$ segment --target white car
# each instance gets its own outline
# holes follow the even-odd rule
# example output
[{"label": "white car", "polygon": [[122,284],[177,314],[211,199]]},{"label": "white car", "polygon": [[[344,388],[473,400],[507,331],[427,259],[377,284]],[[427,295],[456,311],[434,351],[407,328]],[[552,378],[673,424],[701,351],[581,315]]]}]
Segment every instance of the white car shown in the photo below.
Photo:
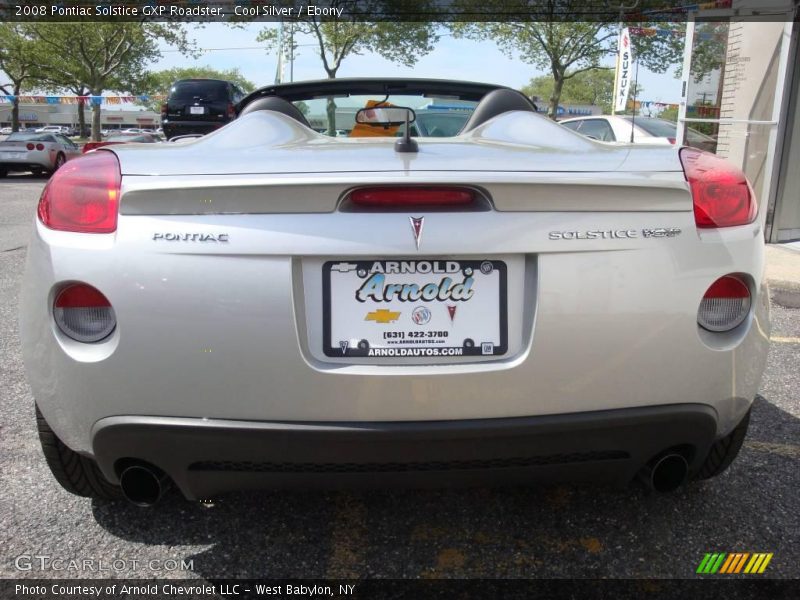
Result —
[{"label": "white car", "polygon": [[[578,117],[559,121],[560,124],[579,133],[600,141],[610,142],[672,145],[676,144],[677,124],[663,119],[639,116],[634,117],[613,115],[594,116]],[[687,129],[685,142],[689,146],[712,152],[716,149],[716,142],[713,137],[704,134],[691,127]],[[631,141],[631,132],[634,136]]]},{"label": "white car", "polygon": [[[242,99],[240,116],[220,130],[183,144],[125,144],[96,149],[55,174],[40,200],[21,291],[20,334],[45,457],[56,479],[72,493],[153,505],[170,481],[188,498],[211,498],[233,490],[264,487],[468,483],[546,479],[643,480],[657,491],[671,491],[689,480],[711,478],[726,469],[741,448],[770,343],[768,294],[764,282],[764,246],[755,194],[740,170],[714,155],[672,146],[619,146],[595,142],[537,114],[529,99],[514,90],[485,84],[419,79],[339,79],[268,86]],[[474,108],[459,134],[448,137],[327,137],[312,130],[297,104],[324,115],[328,96],[362,107],[355,122],[392,133],[416,116],[409,108],[437,98],[460,101]]]},{"label": "white car", "polygon": [[37,175],[55,172],[68,161],[81,155],[81,150],[76,144],[61,134],[16,132],[9,135],[0,143],[0,177],[4,177],[10,172],[22,172],[29,171]]},{"label": "white car", "polygon": [[50,125],[51,126],[46,126],[39,128],[34,131],[37,133],[56,133],[61,134],[66,132],[69,128],[66,127]]}]

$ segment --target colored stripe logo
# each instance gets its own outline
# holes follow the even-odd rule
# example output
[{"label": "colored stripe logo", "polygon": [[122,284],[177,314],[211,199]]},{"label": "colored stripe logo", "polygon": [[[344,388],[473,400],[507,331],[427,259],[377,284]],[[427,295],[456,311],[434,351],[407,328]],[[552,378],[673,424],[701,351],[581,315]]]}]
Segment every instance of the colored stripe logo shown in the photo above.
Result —
[{"label": "colored stripe logo", "polygon": [[706,553],[696,570],[696,574],[760,574],[764,572],[773,557],[773,553]]}]

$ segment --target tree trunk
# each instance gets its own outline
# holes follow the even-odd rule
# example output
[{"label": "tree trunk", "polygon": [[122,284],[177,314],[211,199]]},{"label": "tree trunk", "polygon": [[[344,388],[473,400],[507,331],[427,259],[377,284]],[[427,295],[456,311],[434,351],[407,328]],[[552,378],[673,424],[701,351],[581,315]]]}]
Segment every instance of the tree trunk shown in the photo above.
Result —
[{"label": "tree trunk", "polygon": [[94,141],[101,141],[101,105],[92,104],[92,117],[91,140]]},{"label": "tree trunk", "polygon": [[[327,120],[327,135],[334,137],[336,136],[336,110],[337,106],[333,97],[328,97],[326,106]],[[328,79],[336,79],[336,69],[330,69],[326,67],[326,71],[328,75]]]},{"label": "tree trunk", "polygon": [[19,122],[19,101],[20,85],[14,85],[14,96],[15,98],[12,105],[12,132],[18,132],[20,123]]},{"label": "tree trunk", "polygon": [[84,103],[79,100],[78,103],[78,113],[79,133],[79,137],[84,138],[86,130],[86,123],[85,116]]},{"label": "tree trunk", "polygon": [[330,97],[327,100],[326,113],[327,111],[327,135],[334,137],[336,136],[336,110],[337,106],[335,102],[334,98]]},{"label": "tree trunk", "polygon": [[[96,104],[92,103],[92,141],[97,142],[101,141],[100,126],[100,104]],[[89,94],[93,96],[98,96],[102,95],[102,91],[89,90]]]},{"label": "tree trunk", "polygon": [[560,99],[564,83],[563,74],[558,73],[554,73],[554,83],[553,92],[551,96],[548,111],[548,116],[552,119],[556,121]]}]

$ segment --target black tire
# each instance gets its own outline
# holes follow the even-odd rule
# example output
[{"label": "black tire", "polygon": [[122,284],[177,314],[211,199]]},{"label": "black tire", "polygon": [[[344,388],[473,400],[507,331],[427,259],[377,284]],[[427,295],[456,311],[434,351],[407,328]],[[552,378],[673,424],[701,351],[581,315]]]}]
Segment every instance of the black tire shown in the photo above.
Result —
[{"label": "black tire", "polygon": [[79,496],[108,500],[113,500],[122,498],[121,488],[110,483],[100,471],[95,461],[71,450],[57,437],[45,420],[37,406],[36,411],[37,427],[42,448],[47,464],[56,480],[66,491]]},{"label": "black tire", "polygon": [[750,418],[750,411],[748,411],[742,420],[731,433],[713,444],[703,464],[694,478],[699,480],[712,478],[717,476],[727,469],[737,456],[742,446],[748,429]]},{"label": "black tire", "polygon": [[56,160],[52,173],[54,173],[58,170],[65,164],[66,160],[65,155],[61,153],[59,153],[56,158]]}]

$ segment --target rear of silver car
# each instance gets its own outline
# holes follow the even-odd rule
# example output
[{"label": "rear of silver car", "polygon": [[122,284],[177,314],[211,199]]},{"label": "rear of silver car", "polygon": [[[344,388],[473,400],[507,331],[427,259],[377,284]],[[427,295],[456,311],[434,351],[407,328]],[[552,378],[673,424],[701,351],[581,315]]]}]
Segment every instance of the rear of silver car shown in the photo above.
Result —
[{"label": "rear of silver car", "polygon": [[[666,456],[677,456],[697,474],[714,442],[730,433],[745,417],[757,391],[768,345],[768,294],[762,283],[764,254],[758,222],[728,228],[697,228],[691,190],[676,150],[613,148],[548,128],[548,146],[520,146],[512,132],[527,136],[530,116],[511,112],[471,135],[423,142],[413,159],[394,155],[391,140],[324,140],[299,129],[280,115],[254,115],[247,120],[251,129],[265,123],[285,139],[274,152],[246,146],[225,157],[233,126],[193,143],[144,153],[142,149],[114,147],[121,173],[118,219],[112,233],[92,234],[53,230],[37,219],[24,282],[21,319],[24,354],[34,395],[46,421],[66,447],[96,460],[106,479],[115,484],[127,467],[144,468],[171,478],[188,498],[203,498],[230,490],[266,486],[323,485],[472,483],[543,478],[629,482],[642,468]],[[59,293],[76,281],[100,291],[113,309],[113,331],[98,342],[78,342],[57,323]],[[698,324],[698,312],[712,283],[730,274],[748,289],[747,313],[731,328],[715,331]],[[352,202],[355,190],[468,189],[474,200],[467,206],[368,206]],[[438,285],[429,300],[402,299],[403,285]],[[475,303],[465,302],[463,286],[474,281]]]}]

